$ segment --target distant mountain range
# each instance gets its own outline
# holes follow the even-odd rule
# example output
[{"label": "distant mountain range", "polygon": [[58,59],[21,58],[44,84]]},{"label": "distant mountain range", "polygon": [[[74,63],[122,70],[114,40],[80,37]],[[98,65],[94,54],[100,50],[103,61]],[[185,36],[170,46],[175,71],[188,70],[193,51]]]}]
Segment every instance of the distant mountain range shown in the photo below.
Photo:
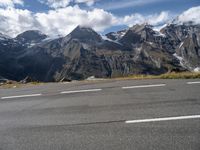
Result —
[{"label": "distant mountain range", "polygon": [[155,31],[152,26],[147,24],[135,25],[128,29],[116,32],[112,32],[102,36],[95,32],[93,29],[79,26],[77,27],[67,36],[54,39],[50,39],[47,35],[35,30],[27,31],[19,35],[15,38],[11,38],[0,33],[0,77],[18,81],[23,79],[28,76],[35,80],[44,81],[77,80],[85,79],[91,76],[100,77],[114,77],[125,76],[135,74],[151,74],[156,75],[174,71],[182,71],[186,70],[193,71],[200,71],[200,25],[195,25],[191,22],[186,24],[168,24],[159,31]]}]

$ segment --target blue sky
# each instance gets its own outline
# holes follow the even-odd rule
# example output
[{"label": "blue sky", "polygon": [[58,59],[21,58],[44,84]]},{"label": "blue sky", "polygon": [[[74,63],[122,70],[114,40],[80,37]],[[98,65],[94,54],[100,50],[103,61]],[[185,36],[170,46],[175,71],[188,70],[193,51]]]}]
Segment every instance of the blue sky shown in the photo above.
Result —
[{"label": "blue sky", "polygon": [[[170,11],[173,13],[177,13],[177,14],[189,8],[200,5],[200,1],[198,0],[104,0],[96,4],[96,6],[110,11],[115,14],[120,15],[125,15],[133,13],[149,14],[158,13],[161,11],[165,10]],[[124,5],[123,7],[123,3],[125,3]],[[126,4],[127,2],[127,6]]]},{"label": "blue sky", "polygon": [[[166,10],[173,12],[175,14],[181,13],[183,11],[192,7],[200,5],[200,0],[159,0],[155,1],[147,0],[102,0],[95,2],[96,3],[92,6],[86,7],[88,6],[82,6],[83,10],[84,9],[101,8],[108,11],[112,12],[113,14],[120,15],[125,15],[133,13],[149,14],[150,13],[157,13],[161,11]],[[24,8],[28,9],[34,12],[41,12],[46,11],[50,9],[48,6],[43,3],[38,2],[40,1],[34,0],[25,0],[24,3]],[[121,7],[120,6],[121,3],[128,4],[131,2],[133,4]],[[112,7],[113,5],[113,9]]]},{"label": "blue sky", "polygon": [[158,26],[168,22],[177,16],[182,14],[183,12],[196,7],[196,8],[200,6],[200,0],[5,0],[0,2],[0,21],[3,20],[4,22],[0,22],[0,32],[4,33],[8,33],[10,36],[14,36],[25,30],[32,29],[36,29],[41,30],[46,33],[53,35],[61,34],[62,35],[68,34],[72,29],[78,25],[90,26],[100,33],[104,33],[114,31],[134,25],[134,24],[147,22],[155,26]]},{"label": "blue sky", "polygon": [[[175,14],[178,14],[192,7],[200,5],[200,0],[99,0],[92,6],[87,6],[82,4],[78,4],[84,9],[87,9],[100,8],[108,11],[112,13],[120,16],[134,13],[149,14],[158,13],[164,10],[169,11]],[[46,6],[44,3],[39,2],[39,0],[25,0],[24,2],[24,6],[22,7],[21,5],[21,8],[25,8],[30,10],[34,12],[43,12],[53,8],[49,8],[47,4]],[[120,4],[125,4],[124,6],[120,6]],[[70,5],[74,5],[73,3]]]}]

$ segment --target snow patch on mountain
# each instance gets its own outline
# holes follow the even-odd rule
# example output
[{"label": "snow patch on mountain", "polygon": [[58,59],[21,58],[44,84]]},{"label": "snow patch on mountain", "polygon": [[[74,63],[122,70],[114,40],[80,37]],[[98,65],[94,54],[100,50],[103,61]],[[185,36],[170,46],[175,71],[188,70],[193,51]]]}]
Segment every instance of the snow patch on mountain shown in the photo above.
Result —
[{"label": "snow patch on mountain", "polygon": [[118,43],[118,40],[113,40],[104,35],[101,35],[102,39],[106,41],[106,40],[111,42],[116,43],[122,45],[119,41]]},{"label": "snow patch on mountain", "polygon": [[113,37],[114,35],[118,41],[119,40],[125,35],[127,31],[125,30],[126,31],[116,32],[118,33],[113,33]]},{"label": "snow patch on mountain", "polygon": [[159,31],[158,31],[156,32],[155,32],[154,36],[162,37],[166,37],[167,36]]},{"label": "snow patch on mountain", "polygon": [[183,62],[184,60],[184,58],[180,56],[176,53],[174,53],[173,56],[177,58],[179,60],[180,64],[183,68],[187,68],[186,67]]},{"label": "snow patch on mountain", "polygon": [[108,38],[117,42],[121,40],[127,32],[127,30],[121,30],[123,31],[113,32],[106,34],[107,38]]},{"label": "snow patch on mountain", "polygon": [[163,24],[165,25],[154,27],[153,28],[153,29],[155,32],[154,36],[166,37],[166,35],[160,32],[161,30],[162,29],[166,27],[167,25],[168,24]]},{"label": "snow patch on mountain", "polygon": [[194,69],[194,72],[200,72],[200,67],[198,67]]},{"label": "snow patch on mountain", "polygon": [[180,43],[179,48],[181,48],[183,46],[184,42],[181,42],[181,45]]}]

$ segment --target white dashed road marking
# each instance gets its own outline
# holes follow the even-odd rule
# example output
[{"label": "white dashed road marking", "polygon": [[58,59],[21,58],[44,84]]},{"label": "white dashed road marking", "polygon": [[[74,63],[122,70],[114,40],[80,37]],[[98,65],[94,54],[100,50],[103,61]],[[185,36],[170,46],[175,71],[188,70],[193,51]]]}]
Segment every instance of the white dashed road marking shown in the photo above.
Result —
[{"label": "white dashed road marking", "polygon": [[198,82],[187,82],[187,84],[200,84],[200,81],[196,81]]},{"label": "white dashed road marking", "polygon": [[88,90],[83,90],[69,91],[64,91],[60,93],[62,94],[67,94],[80,93],[93,92],[103,91],[101,90],[103,89],[86,89]]},{"label": "white dashed road marking", "polygon": [[[131,89],[144,88],[148,88],[159,87],[163,87],[167,85],[165,84],[154,84],[150,85],[142,85],[130,86],[122,87],[122,89]],[[102,89],[88,89],[84,90],[84,89],[82,90],[66,91],[60,92],[60,94],[67,94],[80,93],[95,92],[102,91]],[[13,96],[1,97],[1,99],[11,99],[18,98],[33,97],[42,96],[42,94],[32,94],[28,95],[23,95]],[[193,82],[187,82],[188,85],[196,84],[200,84],[200,81],[197,81]]]},{"label": "white dashed road marking", "polygon": [[183,116],[173,117],[159,118],[147,119],[135,120],[131,120],[125,121],[125,123],[129,124],[133,123],[131,124],[137,123],[141,123],[156,122],[166,121],[179,120],[194,119],[200,119],[200,115],[193,115],[189,116]]},{"label": "white dashed road marking", "polygon": [[165,84],[156,84],[152,85],[146,85],[132,86],[122,87],[122,89],[128,89],[141,88],[145,88],[158,87],[162,87],[167,85]]},{"label": "white dashed road marking", "polygon": [[13,96],[1,97],[1,99],[9,99],[20,98],[31,97],[35,97],[43,95],[41,94],[31,94],[29,95],[23,95]]}]

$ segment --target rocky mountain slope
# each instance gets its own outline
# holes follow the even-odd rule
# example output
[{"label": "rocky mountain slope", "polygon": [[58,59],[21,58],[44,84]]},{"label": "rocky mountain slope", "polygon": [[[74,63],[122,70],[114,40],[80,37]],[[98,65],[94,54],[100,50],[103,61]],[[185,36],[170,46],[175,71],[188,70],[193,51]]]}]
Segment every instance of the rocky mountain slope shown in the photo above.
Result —
[{"label": "rocky mountain slope", "polygon": [[191,71],[193,70],[198,71],[200,66],[200,25],[193,25],[192,23],[188,23],[186,24],[179,25],[173,24],[169,25],[161,30],[161,32],[167,36],[169,39],[172,46],[173,44],[174,55],[180,62],[182,66],[183,67]]},{"label": "rocky mountain slope", "polygon": [[125,76],[133,74],[160,74],[172,71],[193,70],[198,71],[200,64],[200,25],[184,24],[180,25],[174,24],[170,24],[164,27],[160,32],[153,30],[153,27],[147,24],[140,25],[135,25],[128,29],[116,32],[108,33],[104,38],[93,30],[94,29],[79,26],[73,30],[70,34],[65,37],[58,38],[53,40],[46,40],[48,36],[34,30],[25,32],[12,39],[2,35],[0,39],[0,76],[13,80],[20,80],[28,76],[35,80],[44,81],[59,81],[63,79],[72,80],[78,80],[85,79],[91,76],[100,77],[110,77]]},{"label": "rocky mountain slope", "polygon": [[46,39],[48,36],[39,31],[35,30],[28,30],[30,31],[26,31],[18,35],[15,39],[17,41],[21,44],[26,46],[30,46],[29,47],[42,42],[42,40]]}]

